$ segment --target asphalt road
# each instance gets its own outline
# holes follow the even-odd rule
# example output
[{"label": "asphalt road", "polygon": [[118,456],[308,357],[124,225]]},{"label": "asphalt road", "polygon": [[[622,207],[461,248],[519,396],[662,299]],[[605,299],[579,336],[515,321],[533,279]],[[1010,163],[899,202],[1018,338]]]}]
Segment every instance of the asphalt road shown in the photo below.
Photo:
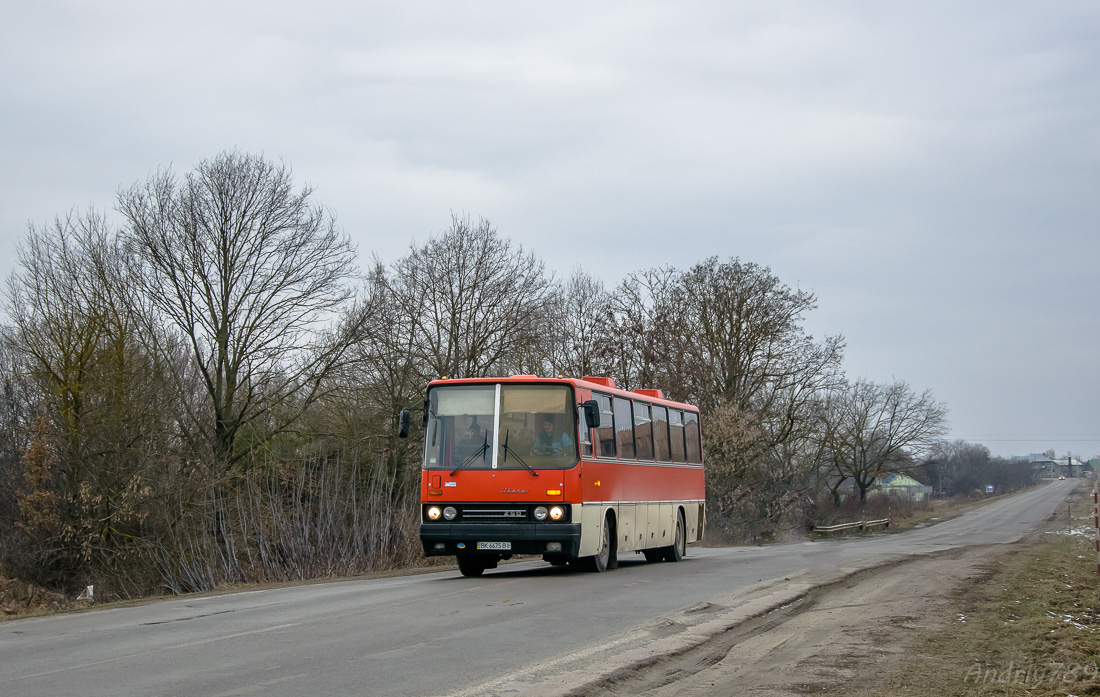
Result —
[{"label": "asphalt road", "polygon": [[1077,481],[1056,481],[987,505],[958,518],[906,533],[766,546],[715,549],[691,548],[684,562],[647,564],[640,557],[623,559],[619,569],[602,574],[585,573],[534,562],[506,564],[480,578],[463,578],[454,570],[406,577],[349,581],[170,600],[148,604],[0,623],[0,695],[28,697],[163,695],[211,696],[230,695],[473,695],[515,691],[515,686],[574,681],[606,671],[641,642],[657,637],[672,620],[761,598],[788,581],[803,589],[899,557],[970,545],[1015,542],[1055,510]]}]

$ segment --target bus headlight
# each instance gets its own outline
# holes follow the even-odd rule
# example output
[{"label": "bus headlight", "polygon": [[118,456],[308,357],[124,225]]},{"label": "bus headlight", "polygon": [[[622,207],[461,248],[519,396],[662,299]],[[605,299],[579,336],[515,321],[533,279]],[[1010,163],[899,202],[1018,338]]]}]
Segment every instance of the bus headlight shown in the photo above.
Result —
[{"label": "bus headlight", "polygon": [[534,517],[537,521],[545,521],[547,517],[548,513],[547,508],[543,506],[539,506],[534,509],[533,513]]},{"label": "bus headlight", "polygon": [[427,509],[427,517],[431,520],[437,520],[441,517],[441,512],[440,508],[436,506],[432,506]]},{"label": "bus headlight", "polygon": [[457,511],[453,506],[448,506],[443,509],[443,516],[446,520],[451,521],[455,519],[457,515]]},{"label": "bus headlight", "polygon": [[564,516],[564,509],[559,506],[553,506],[549,511],[549,515],[552,520],[556,521],[560,521]]}]

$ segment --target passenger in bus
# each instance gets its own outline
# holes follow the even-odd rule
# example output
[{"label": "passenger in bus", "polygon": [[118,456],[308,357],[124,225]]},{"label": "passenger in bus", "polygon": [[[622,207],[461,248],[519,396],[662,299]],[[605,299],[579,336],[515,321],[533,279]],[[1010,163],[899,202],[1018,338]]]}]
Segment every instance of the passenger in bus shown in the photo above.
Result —
[{"label": "passenger in bus", "polygon": [[542,427],[535,441],[533,452],[537,454],[545,454],[567,452],[572,446],[572,441],[568,434],[564,432],[557,436],[555,423],[553,417],[545,417],[542,421]]}]

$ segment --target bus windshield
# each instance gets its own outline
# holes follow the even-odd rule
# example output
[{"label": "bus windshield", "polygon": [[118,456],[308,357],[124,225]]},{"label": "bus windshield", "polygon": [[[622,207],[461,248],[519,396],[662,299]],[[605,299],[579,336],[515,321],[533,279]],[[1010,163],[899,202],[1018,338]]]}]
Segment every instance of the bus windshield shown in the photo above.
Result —
[{"label": "bus windshield", "polygon": [[564,385],[484,384],[435,386],[428,394],[429,417],[426,434],[423,467],[427,469],[568,469],[577,463],[576,428],[576,411],[570,388]]}]

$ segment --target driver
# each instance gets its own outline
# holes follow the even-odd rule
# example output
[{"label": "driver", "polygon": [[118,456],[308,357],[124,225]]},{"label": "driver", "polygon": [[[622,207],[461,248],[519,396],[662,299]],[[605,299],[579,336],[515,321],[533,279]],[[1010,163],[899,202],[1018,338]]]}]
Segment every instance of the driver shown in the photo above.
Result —
[{"label": "driver", "polygon": [[475,422],[468,426],[461,444],[471,446],[477,446],[482,444],[482,438],[479,425]]},{"label": "driver", "polygon": [[486,444],[479,425],[475,422],[467,428],[459,442],[456,450],[456,454],[460,462],[477,452]]},{"label": "driver", "polygon": [[535,441],[534,448],[548,448],[560,451],[566,450],[573,445],[569,435],[563,432],[560,436],[555,436],[555,427],[554,420],[550,417],[545,417],[542,422],[542,427]]}]

